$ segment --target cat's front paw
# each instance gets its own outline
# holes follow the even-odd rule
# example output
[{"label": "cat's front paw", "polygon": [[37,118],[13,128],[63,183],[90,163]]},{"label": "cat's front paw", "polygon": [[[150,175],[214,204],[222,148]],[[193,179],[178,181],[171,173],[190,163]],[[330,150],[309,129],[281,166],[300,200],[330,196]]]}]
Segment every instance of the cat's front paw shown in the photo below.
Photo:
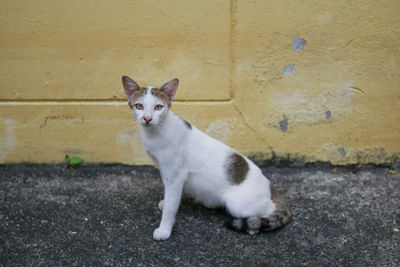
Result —
[{"label": "cat's front paw", "polygon": [[171,231],[168,231],[158,228],[153,232],[153,239],[156,240],[165,240],[169,238],[171,234]]}]

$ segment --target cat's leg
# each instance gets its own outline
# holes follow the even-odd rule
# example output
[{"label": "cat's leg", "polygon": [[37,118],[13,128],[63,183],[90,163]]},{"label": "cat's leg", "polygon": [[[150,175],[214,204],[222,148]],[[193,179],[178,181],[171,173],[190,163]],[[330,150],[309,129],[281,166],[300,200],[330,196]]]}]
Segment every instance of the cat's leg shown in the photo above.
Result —
[{"label": "cat's leg", "polygon": [[[163,177],[163,181],[165,189],[162,211],[162,216],[160,225],[153,233],[153,238],[156,240],[165,240],[169,238],[171,234],[172,228],[174,224],[177,211],[178,211],[181,199],[183,186],[184,182],[184,174],[178,174],[172,179],[170,179]],[[172,175],[167,177],[173,177]]]}]

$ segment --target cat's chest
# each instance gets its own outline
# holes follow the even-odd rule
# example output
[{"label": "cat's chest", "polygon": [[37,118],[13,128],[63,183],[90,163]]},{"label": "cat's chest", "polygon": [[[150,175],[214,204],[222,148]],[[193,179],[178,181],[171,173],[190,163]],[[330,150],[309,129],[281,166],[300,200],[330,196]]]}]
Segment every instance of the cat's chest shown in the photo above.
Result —
[{"label": "cat's chest", "polygon": [[148,138],[144,137],[142,140],[143,147],[146,152],[153,160],[158,165],[165,163],[170,164],[169,162],[174,161],[178,161],[178,159],[183,157],[183,142],[177,142],[180,140],[161,138],[163,137],[157,138]]}]

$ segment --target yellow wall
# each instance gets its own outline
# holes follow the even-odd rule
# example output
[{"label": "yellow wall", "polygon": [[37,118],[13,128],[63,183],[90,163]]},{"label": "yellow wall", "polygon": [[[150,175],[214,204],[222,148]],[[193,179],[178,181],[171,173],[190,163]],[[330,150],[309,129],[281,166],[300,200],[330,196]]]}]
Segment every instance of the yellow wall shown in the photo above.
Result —
[{"label": "yellow wall", "polygon": [[[65,154],[80,155],[88,162],[119,162],[131,164],[149,164],[149,159],[142,150],[139,137],[139,128],[131,116],[124,99],[120,77],[125,74],[135,79],[139,84],[160,86],[171,78],[179,77],[181,82],[172,109],[194,125],[245,154],[260,160],[276,157],[308,162],[327,161],[337,164],[388,162],[400,158],[400,2],[396,0],[309,1],[191,0],[115,1],[101,0],[79,1],[57,1],[51,0],[29,1],[3,0],[0,15],[0,163],[33,162],[37,163],[62,162]],[[306,42],[302,47],[293,43],[302,39]]]}]

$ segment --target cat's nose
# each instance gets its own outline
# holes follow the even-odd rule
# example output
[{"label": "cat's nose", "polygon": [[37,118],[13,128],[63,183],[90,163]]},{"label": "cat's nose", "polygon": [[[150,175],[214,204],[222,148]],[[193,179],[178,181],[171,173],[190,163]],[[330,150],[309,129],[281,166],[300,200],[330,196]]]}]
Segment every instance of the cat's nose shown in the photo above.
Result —
[{"label": "cat's nose", "polygon": [[152,121],[152,117],[148,116],[147,116],[143,117],[143,118],[147,125],[148,123],[149,125],[150,121]]}]

